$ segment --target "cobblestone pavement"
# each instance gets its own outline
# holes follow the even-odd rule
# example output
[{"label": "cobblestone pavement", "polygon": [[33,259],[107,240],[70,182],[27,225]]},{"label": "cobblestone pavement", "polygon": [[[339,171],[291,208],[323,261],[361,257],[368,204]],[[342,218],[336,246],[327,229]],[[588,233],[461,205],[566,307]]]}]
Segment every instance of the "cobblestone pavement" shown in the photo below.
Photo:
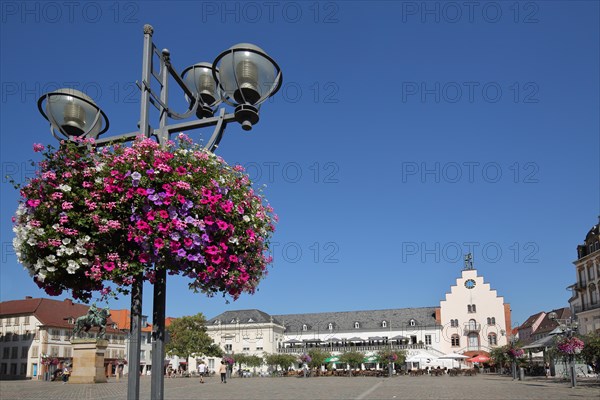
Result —
[{"label": "cobblestone pavement", "polygon": [[[405,377],[384,378],[352,377],[279,378],[234,378],[222,385],[217,377],[207,378],[205,384],[200,384],[197,378],[187,378],[165,379],[165,399],[173,400],[186,399],[221,399],[225,400],[246,399],[288,399],[292,400],[313,399],[454,399],[466,400],[519,399],[565,400],[572,399],[591,399],[598,400],[600,396],[600,381],[589,378],[580,381],[578,387],[570,388],[569,382],[542,378],[527,378],[523,381],[514,381],[510,378],[494,375],[479,375],[474,377]],[[28,399],[51,399],[70,400],[99,399],[126,400],[127,381],[117,382],[113,380],[103,384],[62,384],[58,382],[28,381],[0,381],[0,399],[5,400]],[[150,399],[150,377],[142,377],[140,388],[140,399]]]}]

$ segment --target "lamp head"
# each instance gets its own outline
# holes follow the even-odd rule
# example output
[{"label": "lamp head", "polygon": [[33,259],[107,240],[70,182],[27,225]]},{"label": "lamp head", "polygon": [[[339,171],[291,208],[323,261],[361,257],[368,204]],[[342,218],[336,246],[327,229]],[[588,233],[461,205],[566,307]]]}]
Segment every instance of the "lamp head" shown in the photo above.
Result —
[{"label": "lamp head", "polygon": [[75,137],[87,137],[96,138],[107,130],[109,126],[109,121],[104,113],[89,96],[82,92],[71,88],[64,88],[42,95],[38,101],[38,108],[43,117],[50,122],[53,135],[59,140],[62,139],[56,135],[57,131],[63,136],[68,139]]},{"label": "lamp head", "polygon": [[219,55],[213,63],[213,76],[223,94],[224,101],[236,108],[236,120],[241,123],[244,130],[250,130],[259,120],[258,114],[260,106],[264,101],[275,94],[282,85],[282,74],[278,65],[266,52],[256,45],[245,43],[241,43],[233,46]]},{"label": "lamp head", "polygon": [[[193,94],[200,102],[197,111],[198,118],[211,117],[214,115],[214,109],[222,100],[214,76],[219,76],[218,68],[213,75],[213,65],[205,62],[201,62],[193,65],[185,69],[182,73],[182,78],[187,87],[191,90]],[[190,99],[186,97],[187,101],[190,102]]]}]

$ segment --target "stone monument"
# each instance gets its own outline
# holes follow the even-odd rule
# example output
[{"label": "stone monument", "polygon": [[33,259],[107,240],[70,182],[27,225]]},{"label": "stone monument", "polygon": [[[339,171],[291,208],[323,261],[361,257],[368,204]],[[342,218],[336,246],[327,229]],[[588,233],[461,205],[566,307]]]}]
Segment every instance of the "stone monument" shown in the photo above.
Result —
[{"label": "stone monument", "polygon": [[[71,342],[73,346],[73,359],[72,372],[68,383],[102,383],[107,382],[107,378],[105,374],[104,359],[106,349],[108,345],[108,341],[104,339],[106,328],[106,322],[110,314],[108,308],[102,309],[98,309],[94,303],[89,309],[86,315],[77,318],[73,332]],[[99,331],[97,339],[89,338],[78,338],[84,330],[86,332],[95,326],[99,327]]]}]

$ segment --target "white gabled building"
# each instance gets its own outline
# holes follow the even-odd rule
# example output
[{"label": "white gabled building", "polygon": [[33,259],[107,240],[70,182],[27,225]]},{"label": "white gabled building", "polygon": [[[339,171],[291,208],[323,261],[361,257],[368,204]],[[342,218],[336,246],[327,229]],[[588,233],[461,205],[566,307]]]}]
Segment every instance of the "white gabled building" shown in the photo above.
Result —
[{"label": "white gabled building", "polygon": [[490,284],[485,282],[483,276],[478,276],[477,271],[469,265],[462,271],[461,276],[452,287],[450,291],[440,303],[440,319],[443,329],[440,350],[446,353],[455,352],[471,356],[478,354],[487,353],[494,347],[508,344],[511,333],[511,320],[510,305],[504,302],[504,298],[498,295],[496,291],[491,288]]}]

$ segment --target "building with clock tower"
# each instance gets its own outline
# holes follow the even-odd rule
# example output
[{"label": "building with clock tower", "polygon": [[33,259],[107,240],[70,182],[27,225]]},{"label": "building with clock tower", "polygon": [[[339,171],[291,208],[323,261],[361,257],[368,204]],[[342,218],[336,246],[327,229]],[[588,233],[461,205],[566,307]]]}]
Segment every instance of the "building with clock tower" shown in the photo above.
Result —
[{"label": "building with clock tower", "polygon": [[504,302],[504,298],[498,295],[496,290],[492,289],[490,284],[485,282],[483,277],[478,275],[476,270],[473,266],[472,255],[468,254],[465,258],[465,266],[456,282],[440,303],[439,318],[442,328],[441,350],[445,352],[455,352],[470,356],[490,352],[491,348],[508,344],[510,339],[511,331],[511,320],[510,305]]}]

